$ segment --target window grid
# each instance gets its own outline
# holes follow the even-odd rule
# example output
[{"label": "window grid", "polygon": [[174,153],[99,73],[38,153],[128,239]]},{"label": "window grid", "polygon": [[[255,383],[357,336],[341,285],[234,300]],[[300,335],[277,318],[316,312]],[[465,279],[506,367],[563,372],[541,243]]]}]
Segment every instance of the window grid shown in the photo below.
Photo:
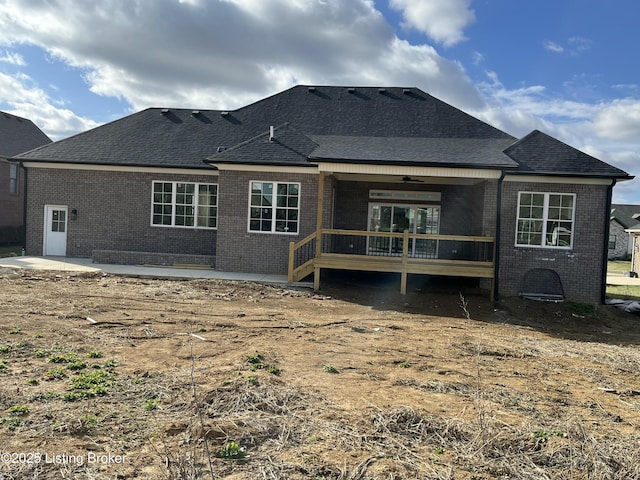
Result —
[{"label": "window grid", "polygon": [[575,194],[540,193],[532,192],[519,192],[518,213],[516,233],[516,245],[521,246],[563,248],[571,248],[573,237]]},{"label": "window grid", "polygon": [[191,228],[217,228],[217,184],[208,184],[177,182],[167,182],[153,181],[152,216],[152,225],[159,226],[167,226]]},{"label": "window grid", "polygon": [[299,232],[299,207],[300,183],[255,182],[251,182],[249,216],[249,231],[256,232],[284,233],[295,234]]}]

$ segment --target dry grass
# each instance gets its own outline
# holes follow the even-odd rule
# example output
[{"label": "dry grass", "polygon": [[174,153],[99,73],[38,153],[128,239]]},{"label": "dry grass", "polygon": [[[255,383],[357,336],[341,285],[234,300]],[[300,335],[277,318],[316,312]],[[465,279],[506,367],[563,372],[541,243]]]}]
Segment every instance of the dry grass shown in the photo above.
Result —
[{"label": "dry grass", "polygon": [[[304,292],[253,285],[216,282],[168,282],[110,277],[32,274],[0,276],[1,309],[0,352],[0,414],[3,451],[85,455],[90,452],[128,456],[123,464],[25,463],[0,464],[0,478],[33,479],[111,479],[115,478],[184,479],[398,480],[403,479],[640,479],[640,328],[635,317],[602,307],[577,315],[571,305],[529,303],[517,299],[492,306],[483,297],[421,294],[399,298],[377,290],[369,297],[354,289],[339,292],[349,301]],[[103,394],[64,402],[74,379],[91,372],[109,372],[114,378]],[[79,372],[49,360],[53,352],[59,356],[74,353],[88,365]],[[236,459],[222,454],[235,444],[244,451]],[[11,415],[11,406],[27,406],[25,415]],[[63,376],[51,375],[53,368],[62,370]],[[324,371],[330,363],[338,373]]]}]

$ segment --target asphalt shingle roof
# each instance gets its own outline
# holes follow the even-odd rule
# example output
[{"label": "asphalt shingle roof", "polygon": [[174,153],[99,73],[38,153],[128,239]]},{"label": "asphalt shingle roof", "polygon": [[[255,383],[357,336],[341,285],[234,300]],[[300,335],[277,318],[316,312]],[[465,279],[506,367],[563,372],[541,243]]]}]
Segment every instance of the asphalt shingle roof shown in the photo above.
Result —
[{"label": "asphalt shingle roof", "polygon": [[626,178],[630,176],[625,172],[562,142],[538,130],[535,130],[505,150],[505,153],[519,164],[517,173],[529,174],[533,173],[538,174],[570,175],[621,178]]},{"label": "asphalt shingle roof", "polygon": [[11,157],[42,145],[51,143],[51,140],[30,120],[3,112],[0,112],[0,157]]},{"label": "asphalt shingle roof", "polygon": [[[236,110],[229,111],[151,108],[74,136],[17,156],[21,160],[86,164],[203,168],[203,162],[286,165],[300,165],[322,159],[349,162],[370,162],[419,165],[451,165],[472,167],[505,168],[520,173],[565,174],[628,178],[626,173],[537,131],[518,141],[508,134],[418,89],[412,88],[339,87],[333,86],[297,86]],[[268,142],[269,126],[280,126],[275,142]]]},{"label": "asphalt shingle roof", "polygon": [[363,163],[389,163],[409,165],[451,165],[471,167],[499,167],[513,168],[519,165],[501,152],[516,140],[512,138],[503,139],[485,138],[433,138],[411,137],[363,137],[341,136],[322,136],[314,135],[310,137],[320,146],[309,155],[311,160],[322,160],[345,161]]},{"label": "asphalt shingle roof", "polygon": [[611,220],[615,220],[626,229],[636,226],[640,221],[640,205],[624,204],[611,204]]}]

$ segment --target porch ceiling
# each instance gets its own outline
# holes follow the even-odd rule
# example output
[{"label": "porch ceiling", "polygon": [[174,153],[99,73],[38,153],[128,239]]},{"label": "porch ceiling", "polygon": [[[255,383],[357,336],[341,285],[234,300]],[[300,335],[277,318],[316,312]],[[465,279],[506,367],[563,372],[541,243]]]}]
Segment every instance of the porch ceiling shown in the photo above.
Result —
[{"label": "porch ceiling", "polygon": [[471,178],[449,177],[417,176],[384,175],[362,174],[334,173],[334,177],[340,181],[393,184],[406,185],[462,185],[475,185],[487,179],[485,178]]},{"label": "porch ceiling", "polygon": [[352,180],[358,176],[368,181],[387,182],[403,182],[403,177],[409,177],[431,183],[438,179],[442,182],[454,180],[458,181],[478,179],[499,179],[503,171],[496,169],[466,168],[448,167],[432,167],[364,164],[358,163],[347,163],[319,162],[317,171],[333,174],[338,177],[350,174]]}]

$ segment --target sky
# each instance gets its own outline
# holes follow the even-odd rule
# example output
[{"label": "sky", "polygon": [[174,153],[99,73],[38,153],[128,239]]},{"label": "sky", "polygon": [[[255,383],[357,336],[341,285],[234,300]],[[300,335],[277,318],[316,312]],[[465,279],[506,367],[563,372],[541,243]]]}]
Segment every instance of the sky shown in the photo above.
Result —
[{"label": "sky", "polygon": [[[298,84],[319,85],[416,87],[519,138],[537,129],[640,178],[640,64],[636,50],[640,45],[640,2],[634,0],[354,0],[0,0],[0,110],[30,119],[53,139],[59,140],[149,107],[233,110]],[[640,179],[618,183],[614,189],[614,203],[640,203]]]}]

